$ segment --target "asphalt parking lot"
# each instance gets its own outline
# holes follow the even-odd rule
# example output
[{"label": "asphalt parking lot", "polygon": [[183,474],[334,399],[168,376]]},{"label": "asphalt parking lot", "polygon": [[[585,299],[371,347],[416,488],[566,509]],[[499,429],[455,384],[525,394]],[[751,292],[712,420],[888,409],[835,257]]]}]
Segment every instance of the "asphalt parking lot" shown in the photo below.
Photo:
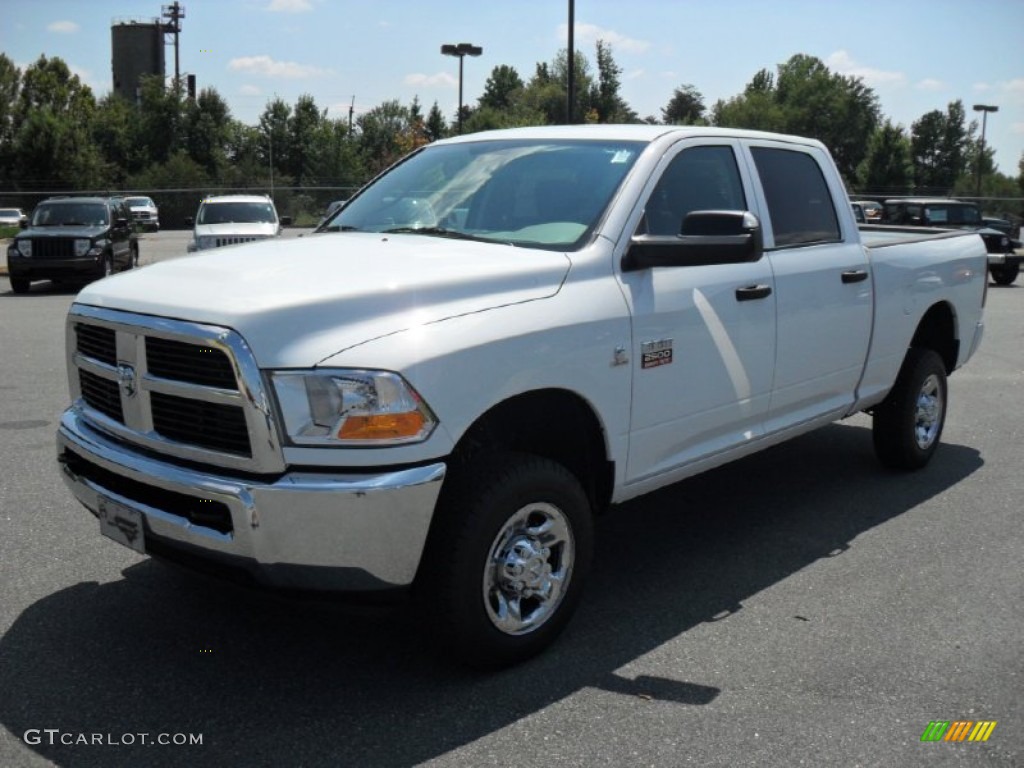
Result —
[{"label": "asphalt parking lot", "polygon": [[[1024,607],[1020,391],[1024,391],[1024,282],[989,290],[986,339],[975,360],[952,377],[944,444],[927,470],[907,475],[883,471],[872,457],[870,419],[862,415],[622,506],[600,521],[594,573],[581,609],[561,641],[538,659],[496,674],[479,675],[442,661],[421,643],[422,630],[407,612],[287,600],[186,576],[101,538],[95,519],[74,503],[56,474],[53,434],[67,397],[62,322],[75,293],[41,283],[17,297],[0,276],[0,464],[0,765],[501,766],[842,766],[1024,765]],[[996,721],[986,743],[921,742],[922,732],[933,721]],[[186,233],[161,232],[143,239],[142,264],[183,255]],[[149,744],[161,734],[201,736],[202,744]]]}]

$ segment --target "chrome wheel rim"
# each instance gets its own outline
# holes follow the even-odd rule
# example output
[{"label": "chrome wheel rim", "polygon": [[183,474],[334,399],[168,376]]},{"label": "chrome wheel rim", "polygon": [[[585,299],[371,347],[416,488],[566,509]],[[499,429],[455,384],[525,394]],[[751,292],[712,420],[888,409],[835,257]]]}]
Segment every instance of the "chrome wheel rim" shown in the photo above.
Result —
[{"label": "chrome wheel rim", "polygon": [[522,635],[536,630],[553,616],[565,595],[572,573],[575,551],[571,528],[565,514],[554,505],[547,503],[532,503],[521,508],[506,521],[491,545],[485,565],[482,588],[488,618],[497,629],[508,635]]},{"label": "chrome wheel rim", "polygon": [[937,375],[933,374],[927,377],[921,387],[916,400],[914,434],[917,446],[923,450],[928,449],[936,440],[942,421],[942,415],[944,406],[940,381]]}]

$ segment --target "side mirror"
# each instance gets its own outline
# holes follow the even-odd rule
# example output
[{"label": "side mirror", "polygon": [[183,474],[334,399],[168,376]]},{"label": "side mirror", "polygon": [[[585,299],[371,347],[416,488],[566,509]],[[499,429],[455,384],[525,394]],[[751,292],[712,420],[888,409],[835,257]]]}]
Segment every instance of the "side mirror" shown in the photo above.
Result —
[{"label": "side mirror", "polygon": [[760,259],[763,252],[763,233],[758,218],[748,211],[695,211],[685,216],[679,236],[637,235],[633,237],[622,261],[623,271],[634,271],[651,267],[692,266],[754,262]]},{"label": "side mirror", "polygon": [[22,229],[27,229],[29,225],[28,219],[26,217],[22,217],[19,221],[19,227]]},{"label": "side mirror", "polygon": [[128,219],[120,217],[115,220],[115,226],[118,228],[123,229],[128,227]]},{"label": "side mirror", "polygon": [[292,226],[292,217],[288,216],[280,216],[280,222],[282,226]]}]

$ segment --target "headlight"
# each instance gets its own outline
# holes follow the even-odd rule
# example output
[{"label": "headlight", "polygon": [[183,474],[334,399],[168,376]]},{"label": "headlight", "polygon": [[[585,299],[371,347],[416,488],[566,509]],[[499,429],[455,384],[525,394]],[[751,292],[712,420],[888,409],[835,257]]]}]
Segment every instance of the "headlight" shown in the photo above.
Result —
[{"label": "headlight", "polygon": [[74,251],[76,257],[81,257],[87,255],[92,244],[90,240],[86,239],[76,239],[74,242]]},{"label": "headlight", "polygon": [[1010,245],[1010,241],[1008,237],[1003,237],[1000,242],[1001,246],[1008,249]]},{"label": "headlight", "polygon": [[32,256],[32,240],[17,240],[17,246],[18,250],[22,257],[29,258]]},{"label": "headlight", "polygon": [[420,442],[428,438],[437,422],[429,407],[399,375],[392,372],[338,369],[313,372],[276,372],[270,376],[281,407],[286,430],[293,443],[301,445],[394,445]]}]

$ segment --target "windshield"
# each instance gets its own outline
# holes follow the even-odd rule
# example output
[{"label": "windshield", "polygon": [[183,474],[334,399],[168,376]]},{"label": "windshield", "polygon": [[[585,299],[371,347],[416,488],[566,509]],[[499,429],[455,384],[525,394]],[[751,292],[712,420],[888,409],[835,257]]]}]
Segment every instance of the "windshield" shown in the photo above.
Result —
[{"label": "windshield", "polygon": [[108,222],[107,206],[101,203],[44,203],[37,207],[33,213],[32,226],[39,227],[68,225],[87,226],[105,226]]},{"label": "windshield", "polygon": [[276,223],[276,218],[273,206],[268,202],[220,202],[216,203],[206,203],[201,206],[197,219],[197,224],[250,223]]},{"label": "windshield", "polygon": [[0,216],[5,218],[14,217],[18,217],[21,215],[21,211],[17,209],[6,208],[4,209],[0,209]]},{"label": "windshield", "polygon": [[981,224],[981,217],[977,207],[966,205],[930,205],[925,207],[925,217],[930,224]]},{"label": "windshield", "polygon": [[416,232],[433,235],[477,239],[521,245],[562,249],[579,247],[596,226],[616,190],[645,145],[637,142],[547,140],[485,141],[427,147],[384,175],[348,203],[323,229],[327,231]]},{"label": "windshield", "polygon": [[154,205],[149,198],[141,197],[129,197],[126,201],[130,207],[153,207]]}]

